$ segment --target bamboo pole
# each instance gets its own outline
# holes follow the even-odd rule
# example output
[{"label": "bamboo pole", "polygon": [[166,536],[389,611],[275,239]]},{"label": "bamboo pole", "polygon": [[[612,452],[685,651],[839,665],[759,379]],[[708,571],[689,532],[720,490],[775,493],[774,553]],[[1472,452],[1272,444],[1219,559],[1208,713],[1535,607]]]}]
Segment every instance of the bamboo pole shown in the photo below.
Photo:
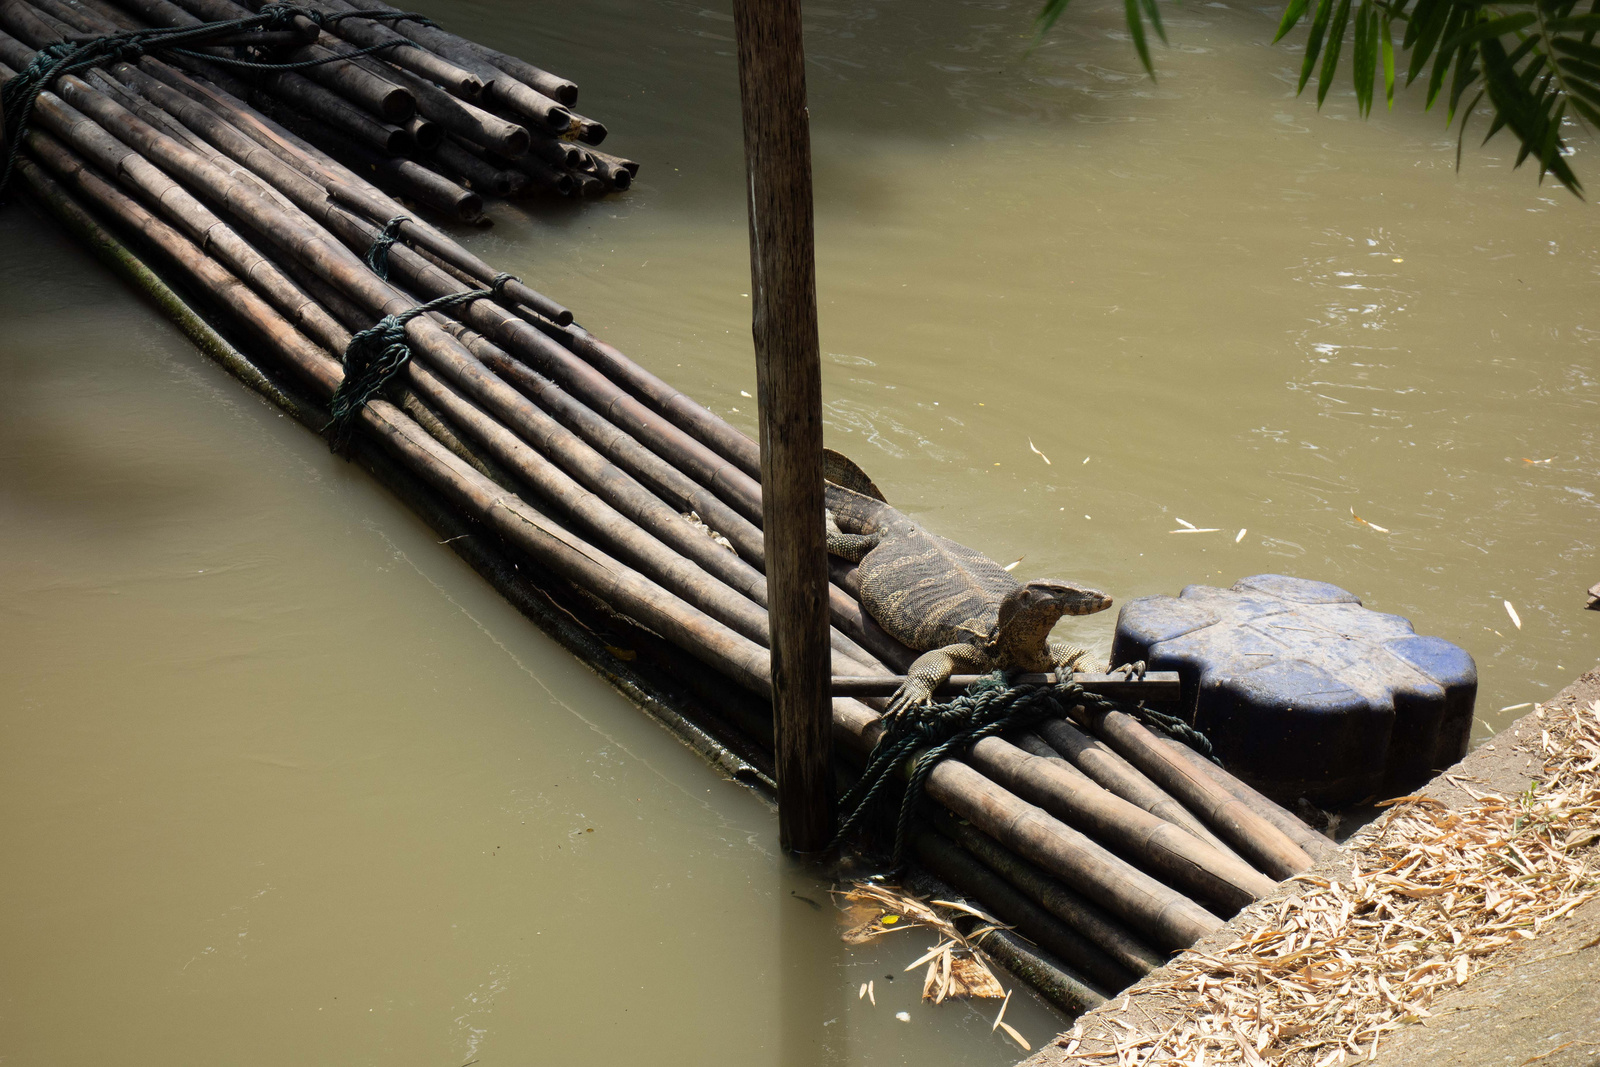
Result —
[{"label": "bamboo pole", "polygon": [[1221,906],[1229,914],[1272,892],[1276,883],[1240,860],[1212,848],[1173,825],[1105,790],[1059,757],[1040,757],[997,737],[980,739],[965,758],[972,766],[998,784],[1088,834],[1139,867],[1159,876],[1164,883]]},{"label": "bamboo pole", "polygon": [[[1096,842],[991,781],[963,761],[948,758],[935,765],[925,783],[926,796],[1072,886],[1095,903],[1123,919],[1157,947],[1182,950],[1222,926],[1222,920],[1193,901],[1117,857]],[[835,734],[860,756],[865,757],[882,732],[877,713],[850,698],[834,699]]]},{"label": "bamboo pole", "polygon": [[449,61],[415,45],[382,23],[366,19],[344,18],[323,29],[324,36],[339,38],[358,46],[387,45],[380,54],[385,61],[444,87],[449,92],[465,100],[477,100],[483,92],[483,82],[480,77]]},{"label": "bamboo pole", "polygon": [[1138,806],[1186,830],[1212,846],[1233,855],[1238,855],[1201,820],[1108,746],[1066,720],[1053,718],[1036,726],[1037,733],[1060,755],[1097,783]]},{"label": "bamboo pole", "polygon": [[1311,827],[1298,817],[1242,780],[1201,756],[1189,747],[1174,739],[1164,738],[1161,742],[1187,764],[1208,777],[1282,832],[1303,849],[1313,860],[1320,861],[1338,852],[1337,844]]},{"label": "bamboo pole", "polygon": [[[252,163],[284,193],[327,225],[350,220],[330,207],[321,197],[316,185],[269,154],[264,154],[255,143],[221,119],[133,68],[121,65],[117,72],[194,128],[238,156],[241,163]],[[595,456],[587,469],[591,477],[601,478],[600,489],[622,497],[626,506],[658,509],[656,513],[640,520],[648,528],[676,539],[677,549],[736,586],[748,586],[752,579],[762,594],[755,597],[757,604],[764,604],[764,582],[757,572],[725,574],[736,562],[678,521],[674,512],[662,510],[655,500],[637,488],[618,490],[615,480],[607,490],[603,479],[620,477]],[[545,443],[546,453],[569,465],[587,449],[567,432],[529,408],[521,413],[538,420],[534,434],[524,424],[524,435]],[[849,637],[835,632],[832,646],[858,662],[876,664]],[[736,622],[739,616],[736,608],[725,607],[718,617],[734,625],[748,636],[756,636],[749,618]],[[255,180],[251,170],[234,168],[229,172],[241,180]],[[356,245],[369,243],[374,233],[369,227],[360,233]],[[342,348],[344,339],[324,342]]]},{"label": "bamboo pole", "polygon": [[[529,87],[570,107],[577,102],[578,86],[568,80],[548,73],[521,60],[441,29],[406,20],[395,24],[398,31],[426,46],[439,45],[434,49],[444,56],[456,50],[480,59],[492,67]],[[370,10],[381,10],[392,14],[402,11],[385,3],[362,0],[363,6]],[[350,4],[337,0],[336,6],[342,10],[354,9]]]},{"label": "bamboo pole", "polygon": [[[323,185],[328,196],[380,225],[402,214],[408,219],[402,229],[402,236],[472,277],[479,285],[488,285],[498,274],[495,269],[433,226],[409,213],[402,205],[310,143],[247,108],[229,93],[203,84],[164,63],[147,57],[139,62],[140,69],[205,106],[285,162]],[[558,326],[572,322],[572,312],[515,278],[504,285],[507,295]]]},{"label": "bamboo pole", "polygon": [[[336,53],[316,43],[309,43],[287,55],[290,62],[317,62],[314,66],[304,67],[304,76],[390,123],[402,124],[416,114],[416,100],[406,88],[385,77],[363,69],[348,59],[336,59]],[[248,18],[257,12],[230,0],[176,0],[177,5],[199,20],[216,22]],[[264,71],[269,82],[278,76]]]},{"label": "bamboo pole", "polygon": [[919,859],[935,874],[980,903],[990,913],[1062,961],[1078,982],[1095,993],[1097,1002],[1133,983],[1137,977],[1104,954],[1098,947],[1022,894],[1016,887],[974,859],[957,844],[925,825],[913,833],[912,845]]},{"label": "bamboo pole", "polygon": [[1085,976],[1072,967],[1074,957],[1094,950],[990,871],[974,863],[952,842],[926,827],[915,834],[912,843],[920,859],[933,874],[980,903],[985,910],[1023,932],[1037,947],[1032,950],[1054,973],[1044,977],[1028,976],[1031,982],[1065,1010],[1074,1015],[1100,1006],[1113,994],[1132,982],[1130,977],[1114,969],[1100,977]]},{"label": "bamboo pole", "polygon": [[1089,712],[1081,707],[1074,709],[1074,715],[1120,754],[1192,810],[1245,857],[1275,878],[1285,879],[1312,867],[1312,858],[1290,838],[1206,775],[1167,749],[1139,721],[1121,712]]},{"label": "bamboo pole", "polygon": [[923,805],[937,831],[958,844],[978,862],[998,873],[1042,908],[1090,941],[1116,965],[1138,978],[1163,965],[1167,958],[1133,934],[1122,922],[1033,864],[1021,858],[978,829],[950,815],[937,805]]}]

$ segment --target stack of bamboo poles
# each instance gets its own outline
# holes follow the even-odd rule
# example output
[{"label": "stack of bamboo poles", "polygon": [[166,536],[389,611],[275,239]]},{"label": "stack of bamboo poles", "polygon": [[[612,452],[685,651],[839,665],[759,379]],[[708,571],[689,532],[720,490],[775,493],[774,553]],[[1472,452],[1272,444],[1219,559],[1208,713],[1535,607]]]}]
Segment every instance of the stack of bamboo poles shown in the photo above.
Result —
[{"label": "stack of bamboo poles", "polygon": [[[484,213],[484,196],[505,197],[541,194],[600,195],[628,188],[639,166],[600,150],[606,127],[572,111],[578,86],[521,60],[455,36],[423,20],[349,17],[351,12],[404,14],[383,4],[352,5],[344,0],[310,0],[301,6],[328,18],[321,25],[301,15],[292,31],[255,30],[201,51],[216,58],[174,54],[171,62],[246,101],[396,195],[462,221],[478,221]],[[124,30],[186,27],[247,17],[266,8],[267,0],[30,0],[5,4],[0,26],[23,41],[78,40]],[[345,55],[370,47],[379,51],[290,70],[255,69],[230,62],[299,63]]]},{"label": "stack of bamboo poles", "polygon": [[[581,645],[597,661],[604,645],[634,650],[706,716],[686,723],[665,698],[655,704],[725,765],[758,778],[771,765],[770,676],[758,456],[753,441],[577,325],[563,306],[493,268],[430,224],[406,217],[380,276],[364,259],[402,206],[350,167],[263,113],[220,82],[147,56],[60,79],[38,99],[17,173],[40,200],[103,248],[130,240],[264,364],[212,342],[238,374],[320,429],[353,333],[429,300],[491,286],[488,295],[411,319],[404,329],[412,356],[385,392],[358,410],[356,451],[454,540],[457,548],[531,614],[550,617],[523,584],[531,574],[563,600],[563,612],[604,637]],[[979,742],[964,759],[940,762],[926,782],[926,819],[914,843],[922,863],[1017,927],[1001,955],[1069,1011],[1098,1003],[1314,861],[1330,844],[1236,780],[1121,714],[1078,710],[1073,720]],[[833,674],[867,679],[902,672],[914,655],[874,623],[852,593],[855,575],[844,569],[829,588]],[[30,0],[0,0],[0,80],[11,76],[61,32]],[[835,733],[847,758],[862,761],[879,735],[878,698],[835,697]]]}]

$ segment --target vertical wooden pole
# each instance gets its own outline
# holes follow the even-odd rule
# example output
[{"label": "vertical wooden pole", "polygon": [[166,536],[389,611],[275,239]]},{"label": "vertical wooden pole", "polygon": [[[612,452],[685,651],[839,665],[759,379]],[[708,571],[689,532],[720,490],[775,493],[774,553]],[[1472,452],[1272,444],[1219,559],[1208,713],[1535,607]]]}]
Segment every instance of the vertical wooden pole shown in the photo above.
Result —
[{"label": "vertical wooden pole", "polygon": [[747,171],[754,342],[756,352],[765,543],[771,626],[773,695],[776,728],[780,839],[783,849],[799,853],[819,853],[832,837],[830,673],[822,463],[822,412],[815,288],[812,191],[800,0],[734,0]]}]

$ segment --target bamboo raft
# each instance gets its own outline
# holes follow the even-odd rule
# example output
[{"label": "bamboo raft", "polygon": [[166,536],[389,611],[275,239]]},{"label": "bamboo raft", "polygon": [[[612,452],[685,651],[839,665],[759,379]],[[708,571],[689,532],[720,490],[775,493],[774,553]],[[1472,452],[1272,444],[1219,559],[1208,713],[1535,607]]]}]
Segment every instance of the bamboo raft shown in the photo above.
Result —
[{"label": "bamboo raft", "polygon": [[[394,175],[340,159],[278,120],[287,106],[327,118],[306,100],[398,119],[403,111],[352,62],[349,77],[270,74],[244,84],[200,58],[177,63],[147,56],[61,77],[37,101],[15,173],[37,200],[171,315],[207,353],[312,430],[324,431],[353,334],[432,300],[461,296],[453,306],[413,316],[402,327],[412,355],[385,389],[355,410],[348,454],[401,497],[516,606],[729,773],[755,785],[771,782],[772,727],[759,456],[754,441],[578,325],[562,305],[493,268],[368,179]],[[1327,853],[1332,843],[1212,764],[1122,713],[1079,709],[1069,718],[975,744],[964,758],[941,761],[928,777],[914,853],[931,872],[982,902],[1026,939],[1011,962],[1041,991],[1072,1013],[1100,1003]],[[852,569],[836,563],[830,594],[834,734],[847,761],[859,768],[877,740],[883,699],[914,656],[862,610]],[[0,81],[29,65],[40,47],[140,20],[235,17],[231,0],[0,0]],[[565,91],[540,71],[421,26],[384,55],[388,83],[458,92],[476,78],[479,95],[531,122],[524,93]],[[1158,696],[1176,677],[1137,682],[1079,676],[1087,689]],[[396,31],[351,18],[334,24],[355,44]],[[406,195],[458,218],[458,208],[406,186]],[[480,114],[482,139],[516,134]]]}]

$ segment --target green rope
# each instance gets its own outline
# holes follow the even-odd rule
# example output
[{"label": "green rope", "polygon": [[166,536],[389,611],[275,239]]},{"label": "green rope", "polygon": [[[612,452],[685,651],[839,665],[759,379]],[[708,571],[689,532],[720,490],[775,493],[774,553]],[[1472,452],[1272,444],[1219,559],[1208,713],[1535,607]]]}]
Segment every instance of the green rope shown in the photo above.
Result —
[{"label": "green rope", "polygon": [[352,337],[340,359],[345,374],[329,405],[331,420],[324,429],[333,451],[343,453],[347,451],[355,421],[361,410],[410,361],[412,354],[406,336],[406,326],[413,319],[432,312],[445,310],[485,297],[501,297],[504,284],[513,276],[501,273],[487,288],[448,294],[396,314],[387,316]]},{"label": "green rope", "polygon": [[928,777],[940,760],[963,754],[984,738],[1031,726],[1047,718],[1063,716],[1078,704],[1095,711],[1122,710],[1176,736],[1169,723],[1181,725],[1188,735],[1178,739],[1203,743],[1203,754],[1211,759],[1210,746],[1203,734],[1176,718],[1144,708],[1142,701],[1133,707],[1088,691],[1071,680],[1055,684],[1009,686],[1002,672],[982,677],[949,703],[915,707],[885,718],[885,731],[873,749],[862,776],[839,803],[846,813],[829,848],[837,846],[870,812],[889,789],[901,764],[913,760],[901,798],[890,862],[893,873],[903,869],[911,821]]},{"label": "green rope", "polygon": [[389,220],[372,243],[365,257],[365,261],[369,268],[382,280],[388,281],[388,262],[389,250],[398,239],[401,225],[414,220],[404,215],[397,215]]},{"label": "green rope", "polygon": [[408,20],[431,26],[435,24],[420,14],[379,10],[327,13],[289,3],[268,3],[252,16],[176,28],[164,27],[114,32],[82,42],[61,42],[39,50],[28,66],[0,86],[0,127],[6,131],[7,143],[3,169],[0,173],[0,203],[10,185],[21,146],[38,97],[58,79],[108,62],[135,61],[143,56],[163,52],[201,58],[209,61],[256,70],[291,71],[369,54],[404,42],[390,42],[316,59],[294,62],[258,62],[192,51],[189,46],[203,47],[210,40],[246,31],[287,29],[296,17],[304,17],[321,27],[352,17],[389,21]]}]

